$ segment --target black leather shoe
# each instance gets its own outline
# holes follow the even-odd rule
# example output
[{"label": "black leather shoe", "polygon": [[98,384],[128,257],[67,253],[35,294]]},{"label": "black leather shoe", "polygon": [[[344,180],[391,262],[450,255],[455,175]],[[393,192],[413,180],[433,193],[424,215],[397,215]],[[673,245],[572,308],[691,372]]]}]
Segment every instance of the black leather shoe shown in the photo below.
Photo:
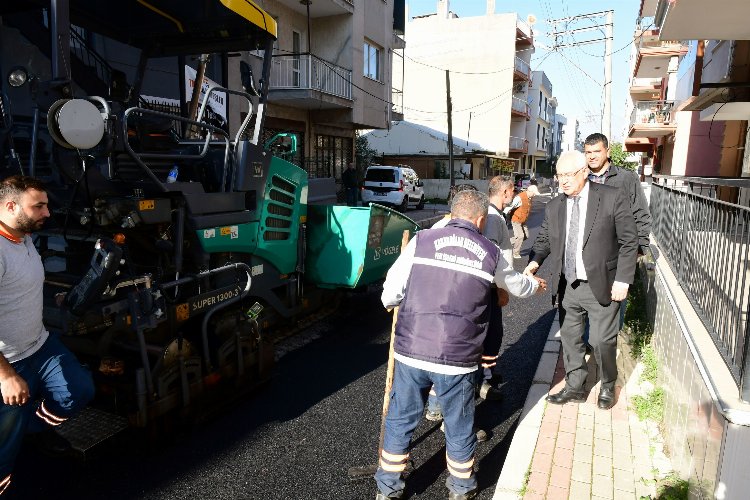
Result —
[{"label": "black leather shoe", "polygon": [[599,394],[597,405],[601,410],[607,410],[613,407],[615,403],[615,394],[613,388],[601,388]]},{"label": "black leather shoe", "polygon": [[546,399],[549,403],[562,405],[563,404],[570,402],[578,403],[586,401],[585,395],[583,391],[574,391],[566,387],[563,390],[555,394],[548,395]]}]

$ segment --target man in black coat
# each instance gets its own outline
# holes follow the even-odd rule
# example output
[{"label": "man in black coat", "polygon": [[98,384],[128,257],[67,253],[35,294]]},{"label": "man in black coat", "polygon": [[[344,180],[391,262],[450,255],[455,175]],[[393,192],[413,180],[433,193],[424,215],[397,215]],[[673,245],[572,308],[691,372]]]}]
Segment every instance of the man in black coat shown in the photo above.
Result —
[{"label": "man in black coat", "polygon": [[639,254],[645,255],[650,245],[650,234],[652,219],[647,201],[638,177],[636,173],[612,164],[609,156],[610,152],[608,138],[600,133],[593,133],[586,137],[584,144],[584,150],[589,170],[589,181],[619,188],[624,190],[630,202],[637,230],[639,242]]},{"label": "man in black coat", "polygon": [[546,400],[553,404],[585,401],[584,385],[587,375],[583,334],[587,316],[591,325],[589,341],[598,364],[601,382],[598,404],[599,408],[610,409],[615,403],[614,385],[617,377],[616,357],[619,303],[625,299],[635,273],[638,244],[638,236],[630,203],[624,190],[587,181],[589,172],[584,154],[576,151],[562,153],[557,163],[557,177],[563,192],[547,204],[543,223],[533,246],[530,262],[524,272],[534,274],[545,259],[551,256],[552,272],[551,288],[564,296],[562,306],[565,312],[560,329],[566,373],[566,386],[561,392],[548,396]]}]

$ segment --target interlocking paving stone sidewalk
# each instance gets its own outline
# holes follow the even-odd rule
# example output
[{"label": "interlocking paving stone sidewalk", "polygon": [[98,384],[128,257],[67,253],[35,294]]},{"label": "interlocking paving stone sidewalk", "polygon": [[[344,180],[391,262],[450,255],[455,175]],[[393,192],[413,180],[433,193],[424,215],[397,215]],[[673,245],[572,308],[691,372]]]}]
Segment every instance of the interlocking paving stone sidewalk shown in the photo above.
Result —
[{"label": "interlocking paving stone sidewalk", "polygon": [[[498,499],[624,499],[654,498],[656,493],[656,480],[666,476],[672,471],[670,461],[664,454],[662,441],[655,423],[639,420],[632,407],[632,397],[643,392],[640,382],[642,366],[638,365],[624,384],[619,379],[616,389],[616,405],[610,410],[599,410],[596,405],[599,389],[595,359],[588,357],[589,375],[586,386],[589,391],[586,403],[559,405],[547,404],[544,399],[548,393],[556,393],[564,387],[565,373],[559,339],[559,324],[555,321],[524,410],[493,498]],[[557,350],[556,364],[551,364],[548,355]],[[544,391],[544,384],[550,390]]]}]

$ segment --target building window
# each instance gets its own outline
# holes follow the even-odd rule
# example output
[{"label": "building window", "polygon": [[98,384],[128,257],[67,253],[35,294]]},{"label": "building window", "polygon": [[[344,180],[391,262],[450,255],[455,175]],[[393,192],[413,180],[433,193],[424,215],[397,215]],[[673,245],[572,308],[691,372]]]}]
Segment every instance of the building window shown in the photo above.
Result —
[{"label": "building window", "polygon": [[536,149],[539,149],[540,143],[540,131],[541,127],[540,124],[537,124],[536,139]]},{"label": "building window", "polygon": [[310,177],[335,177],[337,185],[337,194],[339,201],[345,201],[342,179],[342,174],[349,162],[353,161],[354,157],[353,144],[352,138],[348,137],[341,137],[325,135],[317,135],[315,151],[315,156],[308,166],[307,170]]},{"label": "building window", "polygon": [[367,41],[364,41],[364,76],[376,80],[380,81],[380,64],[382,49]]},{"label": "building window", "polygon": [[543,95],[541,89],[539,92],[539,103],[538,107],[539,109],[538,116],[542,117],[542,113]]}]

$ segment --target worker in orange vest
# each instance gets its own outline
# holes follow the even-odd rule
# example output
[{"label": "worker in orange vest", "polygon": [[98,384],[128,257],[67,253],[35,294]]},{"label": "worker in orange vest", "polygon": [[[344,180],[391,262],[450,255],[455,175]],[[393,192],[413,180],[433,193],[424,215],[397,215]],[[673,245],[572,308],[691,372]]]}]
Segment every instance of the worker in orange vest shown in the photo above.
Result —
[{"label": "worker in orange vest", "polygon": [[513,231],[513,235],[511,241],[513,248],[513,257],[519,259],[521,258],[520,252],[522,244],[529,236],[528,228],[526,224],[531,210],[531,199],[539,193],[538,187],[534,184],[531,184],[526,191],[522,191],[517,194],[509,206],[504,209],[505,215],[510,215]]}]

